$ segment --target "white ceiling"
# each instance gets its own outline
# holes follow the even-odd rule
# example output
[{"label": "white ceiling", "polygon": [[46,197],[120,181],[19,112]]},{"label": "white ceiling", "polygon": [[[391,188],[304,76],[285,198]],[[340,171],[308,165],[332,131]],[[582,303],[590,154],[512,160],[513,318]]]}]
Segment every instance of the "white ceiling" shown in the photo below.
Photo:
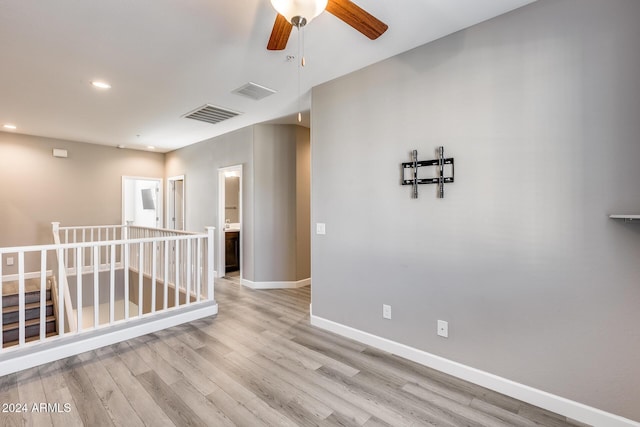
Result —
[{"label": "white ceiling", "polygon": [[[123,144],[130,148],[143,148],[152,145],[165,152],[253,124],[273,120],[293,122],[298,109],[308,110],[310,106],[309,88],[532,2],[528,0],[355,0],[357,4],[390,26],[377,41],[371,41],[326,11],[304,29],[306,66],[301,77],[302,98],[298,98],[297,63],[286,59],[287,55],[297,55],[297,37],[295,28],[285,51],[267,51],[266,46],[276,14],[268,0],[82,0],[0,0],[0,124],[14,123],[19,133],[108,145]],[[244,113],[214,126],[181,117],[185,114],[207,103]],[[250,81],[272,88],[277,94],[257,101],[230,92]],[[96,79],[107,80],[113,87],[108,91],[99,91],[89,84]]]}]

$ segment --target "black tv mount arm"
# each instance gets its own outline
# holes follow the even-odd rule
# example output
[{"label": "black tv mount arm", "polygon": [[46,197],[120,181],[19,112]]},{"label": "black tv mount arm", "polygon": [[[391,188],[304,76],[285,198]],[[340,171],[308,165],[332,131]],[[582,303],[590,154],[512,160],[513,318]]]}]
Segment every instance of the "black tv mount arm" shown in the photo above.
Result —
[{"label": "black tv mount arm", "polygon": [[[402,185],[413,185],[412,198],[418,198],[418,184],[438,184],[438,198],[444,198],[444,183],[454,183],[454,158],[444,158],[444,147],[440,146],[437,150],[438,155],[438,159],[417,161],[417,150],[413,150],[411,154],[412,158],[411,162],[402,163]],[[418,168],[428,166],[438,166],[438,176],[434,178],[418,178]],[[451,165],[451,177],[444,177],[444,165]],[[413,169],[412,179],[406,179],[406,169]]]}]

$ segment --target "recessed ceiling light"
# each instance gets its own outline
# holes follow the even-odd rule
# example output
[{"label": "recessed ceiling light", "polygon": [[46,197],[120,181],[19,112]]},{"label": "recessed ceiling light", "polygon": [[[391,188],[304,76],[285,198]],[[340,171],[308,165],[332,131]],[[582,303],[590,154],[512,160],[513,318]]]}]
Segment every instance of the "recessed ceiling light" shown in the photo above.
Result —
[{"label": "recessed ceiling light", "polygon": [[14,130],[18,129],[17,128],[15,125],[11,124],[5,124],[3,127],[7,129]]},{"label": "recessed ceiling light", "polygon": [[147,149],[151,150],[155,150],[155,147],[153,146],[147,146]]},{"label": "recessed ceiling light", "polygon": [[118,147],[116,148],[122,149],[126,147],[125,145],[121,144],[120,144],[116,146]]},{"label": "recessed ceiling light", "polygon": [[105,82],[101,81],[92,81],[91,83],[94,87],[102,89],[110,89],[111,87],[111,85]]}]

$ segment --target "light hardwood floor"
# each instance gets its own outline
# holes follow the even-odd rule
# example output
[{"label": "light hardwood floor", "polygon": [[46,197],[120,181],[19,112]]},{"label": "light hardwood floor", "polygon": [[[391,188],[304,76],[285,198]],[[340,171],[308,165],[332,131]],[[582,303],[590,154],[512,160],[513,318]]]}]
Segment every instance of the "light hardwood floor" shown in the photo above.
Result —
[{"label": "light hardwood floor", "polygon": [[[439,426],[573,426],[562,417],[308,325],[309,289],[254,291],[220,278],[216,283],[216,296],[220,309],[217,318],[197,321],[60,361],[0,378],[0,403],[28,403],[28,413],[0,413],[0,425],[65,426],[155,426],[275,426],[355,425],[374,426],[434,425]],[[70,412],[31,413],[32,404],[41,402],[70,405]]]}]

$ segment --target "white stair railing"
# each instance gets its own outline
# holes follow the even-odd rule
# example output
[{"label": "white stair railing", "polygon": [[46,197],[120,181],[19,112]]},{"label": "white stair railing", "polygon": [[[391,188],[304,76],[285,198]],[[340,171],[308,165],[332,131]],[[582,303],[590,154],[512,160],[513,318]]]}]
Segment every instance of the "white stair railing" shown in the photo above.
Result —
[{"label": "white stair railing", "polygon": [[[116,342],[144,333],[217,313],[214,292],[213,258],[214,252],[214,227],[207,227],[207,233],[193,233],[128,226],[60,227],[59,223],[53,223],[54,244],[49,245],[0,248],[0,257],[12,255],[17,258],[17,288],[19,307],[19,337],[17,345],[3,348],[2,321],[0,316],[0,376],[48,361]],[[28,342],[25,338],[25,281],[28,277],[40,279],[41,290],[45,289],[47,278],[47,265],[57,266],[58,290],[56,309],[59,322],[59,335],[48,338],[42,321],[38,341]],[[61,352],[59,344],[48,358],[25,359],[12,358],[13,352],[28,346],[34,349],[55,340],[73,340],[74,345]],[[2,306],[3,288],[11,277],[4,275],[0,262],[0,306]],[[40,265],[40,272],[25,273],[27,265]],[[96,340],[96,333],[109,339]],[[41,292],[41,306],[45,293]],[[41,307],[41,321],[45,318]]]}]

